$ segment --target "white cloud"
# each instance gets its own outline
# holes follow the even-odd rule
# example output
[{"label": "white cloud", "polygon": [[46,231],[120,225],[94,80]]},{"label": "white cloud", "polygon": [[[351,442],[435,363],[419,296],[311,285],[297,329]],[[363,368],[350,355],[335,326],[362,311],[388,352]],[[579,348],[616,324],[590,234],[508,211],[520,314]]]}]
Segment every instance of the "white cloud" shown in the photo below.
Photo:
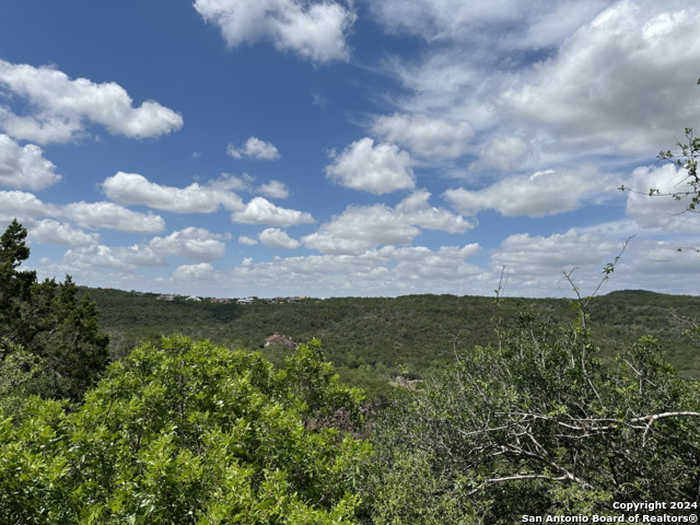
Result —
[{"label": "white cloud", "polygon": [[31,193],[19,191],[0,191],[0,220],[9,221],[15,218],[21,221],[37,217],[43,217],[56,215],[60,214],[60,209],[54,205],[48,204],[43,202]]},{"label": "white cloud", "polygon": [[268,228],[259,233],[260,242],[264,245],[268,247],[286,249],[297,249],[300,245],[299,241],[290,237],[287,233],[277,228]]},{"label": "white cloud", "polygon": [[629,191],[626,206],[626,215],[632,219],[642,228],[672,233],[683,232],[700,233],[700,215],[696,213],[685,212],[690,201],[688,196],[682,196],[680,200],[665,195],[649,197],[649,189],[657,189],[663,194],[671,194],[690,190],[686,180],[687,172],[683,169],[679,169],[670,163],[660,167],[640,167],[634,170],[627,186]]},{"label": "white cloud", "polygon": [[299,295],[394,295],[410,293],[439,293],[452,291],[466,281],[473,283],[480,279],[481,269],[465,261],[478,251],[478,245],[470,244],[465,246],[444,246],[435,251],[421,246],[404,247],[386,246],[378,250],[368,250],[356,255],[331,254],[278,258],[271,261],[257,263],[249,260],[232,269],[230,276],[224,280],[243,293],[265,293]]},{"label": "white cloud", "polygon": [[146,247],[135,245],[127,247],[113,247],[102,245],[92,245],[70,249],[64,254],[63,265],[74,270],[84,271],[99,267],[104,267],[122,270],[131,270],[137,267],[161,266],[165,263],[161,257]]},{"label": "white cloud", "polygon": [[182,230],[174,232],[165,237],[155,237],[148,243],[148,247],[162,257],[169,256],[180,256],[202,261],[209,261],[223,257],[225,253],[225,243],[221,241],[223,235],[213,234],[203,228],[189,227]]},{"label": "white cloud", "polygon": [[161,185],[150,181],[140,174],[119,172],[115,175],[107,178],[102,185],[103,191],[108,198],[125,205],[144,205],[154,209],[179,213],[210,213],[216,211],[220,205],[229,211],[242,209],[243,204],[239,196],[234,193],[223,188],[224,184],[240,180],[229,177],[217,179],[210,186],[194,183],[184,188]]},{"label": "white cloud", "polygon": [[324,253],[337,254],[359,254],[367,250],[373,249],[379,245],[393,244],[408,245],[420,234],[420,229],[411,223],[404,221],[398,221],[392,209],[380,204],[370,206],[350,206],[339,216],[335,217],[329,222],[321,225],[318,231],[302,238],[303,243],[306,247],[318,250]]},{"label": "white cloud", "polygon": [[28,228],[29,238],[33,241],[52,244],[61,244],[71,246],[86,246],[98,244],[99,239],[99,234],[95,233],[87,233],[68,224],[59,222],[52,219],[43,219],[33,224]]},{"label": "white cloud", "polygon": [[249,192],[253,191],[253,185],[255,178],[246,173],[237,176],[223,171],[218,178],[210,180],[206,183],[207,188],[223,191],[244,191]]},{"label": "white cloud", "polygon": [[[436,41],[482,42],[487,39],[495,39],[494,47],[511,46],[517,44],[522,47],[546,47],[560,42],[583,22],[596,14],[609,1],[601,0],[582,3],[572,0],[554,0],[547,2],[523,2],[519,0],[504,0],[497,2],[486,0],[473,0],[469,2],[458,0],[385,0],[371,3],[370,7],[377,18],[389,31],[417,35],[430,42]],[[489,32],[496,33],[496,39]]]},{"label": "white cloud", "polygon": [[399,190],[414,188],[415,182],[412,167],[413,163],[408,152],[400,150],[397,145],[381,143],[375,146],[371,138],[365,137],[351,144],[326,167],[326,173],[329,178],[343,186],[358,190],[366,191],[379,195]]},{"label": "white cloud", "polygon": [[528,143],[520,137],[512,136],[494,136],[488,140],[488,142],[482,146],[480,153],[479,160],[472,168],[489,167],[494,167],[503,171],[517,170],[522,163],[528,151]]},{"label": "white cloud", "polygon": [[286,185],[280,181],[276,180],[271,180],[271,181],[258,187],[257,190],[260,193],[271,198],[282,199],[286,199],[289,195],[289,191]]},{"label": "white cloud", "polygon": [[[574,270],[573,279],[583,295],[591,294],[603,279],[602,268],[620,253],[629,231],[629,224],[604,223],[593,227],[571,229],[565,233],[540,236],[525,234],[510,235],[493,253],[491,260],[495,275],[500,267],[505,267],[508,278],[505,288],[507,295],[546,296],[573,296],[574,292],[562,273]],[[694,250],[678,252],[677,248],[686,246],[681,239],[674,241],[664,241],[643,236],[632,238],[617,264],[614,272],[600,292],[605,294],[613,289],[653,289],[670,293],[688,293],[689,278],[697,273],[700,254]]]},{"label": "white cloud", "polygon": [[379,204],[368,206],[350,206],[339,216],[333,218],[330,222],[322,224],[318,231],[302,238],[305,246],[325,253],[344,254],[358,254],[381,245],[409,245],[421,232],[420,227],[430,229],[446,231],[450,233],[462,233],[475,226],[462,217],[440,208],[430,207],[428,203],[430,192],[422,190],[409,196],[394,208]]},{"label": "white cloud", "polygon": [[239,159],[246,157],[261,160],[275,160],[281,158],[278,149],[271,143],[270,143],[253,136],[248,138],[244,145],[238,149],[231,144],[228,144],[227,148],[227,152],[232,158]]},{"label": "white cloud", "polygon": [[443,231],[454,234],[461,233],[476,226],[476,222],[470,222],[460,215],[456,215],[446,209],[434,207],[429,204],[430,193],[425,190],[418,190],[401,201],[395,208],[394,212],[396,220],[410,223],[423,228]]},{"label": "white cloud", "polygon": [[109,246],[85,242],[85,246],[79,246],[66,252],[63,261],[64,265],[85,271],[97,267],[105,267],[123,270],[132,270],[141,267],[165,266],[168,257],[183,257],[206,263],[224,256],[225,246],[221,240],[224,236],[211,233],[201,228],[189,227],[164,237],[155,237],[146,243],[136,244],[129,246]]},{"label": "white cloud", "polygon": [[[671,0],[661,3],[650,0],[602,0],[584,3],[571,0],[529,3],[518,0],[462,2],[458,0],[387,0],[370,4],[373,12],[390,31],[421,36],[428,45],[419,60],[390,57],[384,60],[383,68],[406,88],[400,93],[388,92],[386,98],[398,114],[438,116],[451,122],[469,121],[475,131],[471,153],[478,157],[468,170],[471,176],[482,171],[537,171],[556,165],[572,167],[584,163],[626,164],[648,158],[661,148],[673,145],[684,128],[700,119],[695,73],[700,54],[696,28],[700,20],[700,7],[685,0]],[[533,64],[533,51],[543,59]]]},{"label": "white cloud", "polygon": [[42,143],[57,142],[67,142],[80,136],[85,130],[86,122],[104,126],[110,133],[135,138],[155,137],[175,131],[182,127],[183,119],[178,113],[153,101],[146,101],[136,108],[124,88],[114,82],[96,83],[84,78],[71,79],[64,73],[48,66],[36,67],[25,64],[13,64],[0,59],[0,91],[25,98],[34,112],[28,115],[16,115],[10,108],[0,106],[0,127],[13,137]]},{"label": "white cloud", "polygon": [[151,213],[145,214],[133,211],[126,208],[110,202],[100,202],[88,203],[82,202],[72,203],[65,206],[64,213],[79,225],[88,228],[105,228],[134,233],[156,233],[162,231],[165,227],[165,223],[162,217]]},{"label": "white cloud", "polygon": [[599,265],[601,269],[608,259],[612,260],[619,251],[619,243],[608,239],[604,240],[591,233],[579,233],[575,230],[571,230],[564,234],[553,234],[549,236],[539,236],[527,234],[513,234],[506,238],[491,258],[497,267],[506,266],[512,273],[524,275],[541,275],[550,276],[557,279],[562,276],[562,271],[568,271],[577,266]]},{"label": "white cloud", "polygon": [[186,281],[195,280],[209,280],[213,278],[215,273],[214,269],[211,264],[207,263],[198,263],[200,264],[184,265],[179,266],[173,273],[173,279]]},{"label": "white cloud", "polygon": [[439,118],[432,118],[422,115],[394,114],[376,118],[371,127],[372,132],[386,141],[398,144],[409,149],[416,156],[432,160],[449,159],[456,159],[469,151],[470,147],[469,140],[473,137],[474,132],[470,124],[464,121],[455,122]]},{"label": "white cloud", "polygon": [[697,92],[692,89],[700,59],[700,42],[697,37],[697,28],[700,23],[700,6],[678,1],[661,3],[644,0],[623,0],[615,3],[577,31],[563,43],[555,56],[537,65],[514,86],[504,92],[502,101],[535,125],[549,127],[553,135],[575,147],[598,147],[613,151],[644,153],[658,150],[660,145],[673,143],[675,135],[687,125],[700,119],[700,107],[697,103]]},{"label": "white cloud", "polygon": [[32,144],[21,146],[5,134],[0,134],[0,185],[21,189],[41,190],[56,183],[62,178],[55,171],[55,165],[43,157],[43,152],[41,148]]},{"label": "white cloud", "polygon": [[240,244],[251,246],[259,244],[257,243],[259,242],[255,239],[244,235],[240,235],[238,239],[239,244]]},{"label": "white cloud", "polygon": [[334,1],[313,2],[294,0],[260,0],[256,2],[248,2],[244,0],[195,0],[194,7],[206,22],[212,22],[219,27],[226,42],[231,47],[263,40],[270,40],[277,49],[283,51],[292,50],[304,58],[317,62],[325,62],[331,60],[347,60],[350,54],[345,41],[346,34],[356,19],[353,11]]},{"label": "white cloud", "polygon": [[247,204],[243,210],[232,213],[232,221],[247,224],[255,224],[282,227],[287,227],[302,224],[315,222],[310,213],[279,207],[262,197],[255,197]]},{"label": "white cloud", "polygon": [[538,217],[571,211],[581,206],[583,199],[591,196],[615,192],[615,184],[610,176],[598,173],[593,169],[580,169],[563,171],[547,170],[527,175],[520,175],[507,177],[483,189],[472,191],[462,188],[446,190],[445,197],[455,209],[467,215],[475,215],[481,210],[494,209],[507,216],[525,215]]}]

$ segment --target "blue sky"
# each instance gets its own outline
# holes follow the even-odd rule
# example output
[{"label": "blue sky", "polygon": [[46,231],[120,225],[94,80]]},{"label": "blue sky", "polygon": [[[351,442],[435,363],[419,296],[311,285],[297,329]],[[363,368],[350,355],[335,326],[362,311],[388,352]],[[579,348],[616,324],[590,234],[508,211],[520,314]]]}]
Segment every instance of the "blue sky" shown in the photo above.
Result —
[{"label": "blue sky", "polygon": [[[82,285],[213,296],[278,295],[344,296],[422,293],[491,294],[504,267],[507,295],[564,296],[573,293],[561,272],[572,270],[584,293],[596,287],[602,267],[619,253],[626,239],[632,236],[614,276],[604,289],[640,288],[676,293],[697,293],[699,216],[681,213],[687,203],[642,195],[652,187],[671,192],[683,187],[683,172],[655,160],[655,153],[681,140],[683,128],[699,123],[700,8],[692,1],[654,1],[390,0],[357,1],[217,0],[100,3],[84,1],[60,3],[27,0],[5,4],[0,15],[0,223],[18,217],[29,230],[32,255],[27,264],[43,277],[71,275]],[[621,184],[636,191],[620,193]]]}]

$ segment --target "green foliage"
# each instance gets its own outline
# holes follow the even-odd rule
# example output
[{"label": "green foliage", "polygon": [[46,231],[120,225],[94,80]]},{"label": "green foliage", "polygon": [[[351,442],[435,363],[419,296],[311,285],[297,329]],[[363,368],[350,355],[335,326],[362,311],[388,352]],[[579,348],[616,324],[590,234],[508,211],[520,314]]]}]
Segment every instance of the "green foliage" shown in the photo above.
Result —
[{"label": "green foliage", "polygon": [[[12,221],[0,240],[0,360],[4,360],[20,347],[34,358],[32,367],[40,366],[43,371],[41,375],[53,374],[51,382],[44,380],[42,388],[34,393],[55,397],[65,397],[77,400],[97,378],[107,364],[108,356],[108,338],[98,331],[96,305],[80,292],[69,276],[60,284],[51,279],[38,284],[35,272],[20,271],[16,268],[30,255],[25,243],[27,232],[17,221]],[[1,368],[6,374],[14,365],[4,364]]]},{"label": "green foliage", "polygon": [[649,336],[621,351],[616,367],[603,366],[587,333],[579,328],[561,329],[527,314],[504,333],[498,344],[460,352],[454,367],[387,413],[375,436],[377,459],[365,490],[379,495],[372,511],[376,523],[515,523],[523,513],[534,515],[565,513],[612,513],[612,501],[696,500],[700,465],[697,460],[700,453],[700,389],[696,382],[680,379],[661,357],[659,341]]},{"label": "green foliage", "polygon": [[280,523],[337,524],[354,523],[360,469],[371,453],[368,445],[330,426],[314,424],[322,412],[335,409],[357,414],[360,392],[340,386],[329,364],[322,362],[317,344],[301,345],[280,371],[257,354],[231,350],[181,337],[173,337],[136,349],[124,360],[111,364],[101,382],[86,395],[84,405],[69,415],[60,404],[33,398],[25,404],[20,422],[0,418],[0,513],[8,523],[194,523],[199,524],[224,523],[269,524]]},{"label": "green foliage", "polygon": [[[282,365],[288,350],[262,347],[265,338],[274,333],[286,334],[296,341],[305,341],[318,336],[323,342],[327,356],[345,382],[361,386],[373,398],[390,398],[396,390],[388,384],[397,375],[420,379],[432,371],[450,365],[454,359],[453,346],[469,347],[496,343],[496,312],[493,299],[484,297],[440,295],[417,295],[394,298],[353,298],[311,299],[287,304],[269,304],[259,301],[249,305],[157,300],[156,294],[140,294],[108,289],[85,289],[98,306],[101,328],[110,335],[112,355],[117,359],[140,341],[157,341],[162,334],[179,333],[195,338],[208,338],[219,344],[261,349],[267,359]],[[700,297],[666,295],[640,291],[626,291],[593,298],[589,305],[591,317],[589,323],[595,344],[601,347],[601,357],[612,363],[619,347],[631,344],[645,333],[653,334],[663,342],[670,360],[683,375],[700,377],[700,363],[697,348],[683,333],[687,327],[678,318],[696,318],[700,309]],[[539,299],[501,298],[498,308],[504,320],[515,319],[521,310],[549,316],[557,323],[568,323],[577,316],[566,299]],[[227,315],[232,320],[222,321]]]}]

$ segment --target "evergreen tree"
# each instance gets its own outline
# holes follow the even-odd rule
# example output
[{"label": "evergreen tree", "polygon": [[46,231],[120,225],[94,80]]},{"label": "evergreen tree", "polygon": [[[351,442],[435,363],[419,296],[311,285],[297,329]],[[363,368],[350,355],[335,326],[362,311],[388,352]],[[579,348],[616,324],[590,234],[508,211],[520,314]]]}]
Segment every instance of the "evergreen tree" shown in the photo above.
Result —
[{"label": "evergreen tree", "polygon": [[7,228],[0,241],[0,359],[20,348],[39,358],[53,377],[53,396],[78,399],[96,379],[108,362],[108,338],[99,332],[95,304],[86,297],[80,298],[77,289],[69,275],[62,284],[53,279],[38,283],[34,271],[19,271],[18,267],[29,257],[30,252],[25,243],[27,232],[15,219]]}]

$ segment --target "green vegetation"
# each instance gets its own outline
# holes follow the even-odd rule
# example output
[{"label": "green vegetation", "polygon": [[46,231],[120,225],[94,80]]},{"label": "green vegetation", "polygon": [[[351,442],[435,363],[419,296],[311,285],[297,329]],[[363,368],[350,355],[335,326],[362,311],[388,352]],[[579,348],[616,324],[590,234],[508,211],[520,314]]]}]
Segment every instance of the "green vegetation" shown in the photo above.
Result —
[{"label": "green vegetation", "polygon": [[82,406],[75,413],[67,413],[62,403],[31,398],[13,417],[0,413],[0,513],[4,523],[91,524],[118,523],[163,524],[183,523],[308,524],[351,523],[359,500],[356,494],[357,475],[370,450],[367,444],[319,422],[339,410],[346,410],[351,419],[359,417],[359,392],[339,385],[330,367],[319,360],[316,345],[301,345],[280,371],[257,355],[175,337],[136,349],[127,358],[110,366],[100,384],[88,393]]},{"label": "green vegetation", "polygon": [[[434,295],[419,295],[394,298],[355,298],[309,299],[297,302],[274,304],[258,301],[251,304],[225,304],[187,301],[182,298],[171,302],[158,300],[156,294],[140,294],[108,289],[84,289],[98,305],[100,325],[111,336],[113,356],[120,357],[141,340],[157,340],[162,334],[179,333],[198,339],[205,338],[227,346],[260,349],[267,358],[279,364],[286,351],[279,348],[262,348],[265,338],[274,333],[286,334],[299,343],[317,337],[323,341],[326,354],[345,381],[362,386],[372,395],[390,395],[388,381],[396,376],[423,377],[454,361],[454,350],[495,343],[497,319],[502,317],[507,323],[517,318],[519,312],[530,312],[549,318],[554,324],[570,324],[577,316],[570,300],[505,298],[497,306],[492,298],[468,296]],[[694,342],[683,334],[688,321],[700,317],[700,296],[673,296],[641,291],[626,291],[595,298],[589,304],[591,333],[603,356],[611,363],[621,347],[631,345],[641,336],[650,334],[662,341],[662,349],[670,362],[686,377],[700,377],[700,362]]]},{"label": "green vegetation", "polygon": [[[19,375],[26,375],[27,363],[31,362],[30,375],[23,383],[25,389],[34,389],[34,393],[60,398],[65,396],[77,401],[90,385],[94,384],[108,362],[108,338],[98,331],[96,305],[85,296],[79,298],[78,289],[68,275],[62,284],[50,279],[38,284],[35,272],[17,270],[21,263],[29,257],[29,250],[24,243],[28,232],[16,221],[12,221],[0,239],[0,356],[3,368],[16,367]],[[18,354],[8,362],[4,359],[11,354]]]},{"label": "green vegetation", "polygon": [[365,487],[368,494],[374,494],[374,522],[383,524],[420,523],[518,523],[521,515],[572,514],[614,514],[613,501],[696,501],[698,494],[697,480],[700,475],[700,384],[682,379],[659,356],[659,342],[649,336],[622,350],[614,367],[603,366],[583,328],[559,329],[525,314],[518,319],[518,326],[503,333],[496,344],[459,353],[453,366],[404,402],[387,411],[374,436],[377,452],[372,473]]}]

